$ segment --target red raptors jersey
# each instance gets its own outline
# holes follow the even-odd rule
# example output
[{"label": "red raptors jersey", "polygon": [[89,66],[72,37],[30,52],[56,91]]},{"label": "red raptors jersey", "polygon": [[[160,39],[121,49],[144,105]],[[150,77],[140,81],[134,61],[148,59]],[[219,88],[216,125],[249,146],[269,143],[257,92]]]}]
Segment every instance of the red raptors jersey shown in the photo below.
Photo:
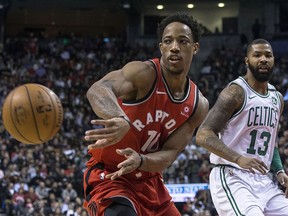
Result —
[{"label": "red raptors jersey", "polygon": [[93,165],[98,162],[102,162],[106,165],[110,167],[110,171],[118,171],[117,164],[125,160],[125,157],[117,154],[115,150],[119,148],[122,149],[129,147],[140,153],[145,154],[159,150],[172,132],[183,124],[194,112],[197,106],[199,94],[197,86],[187,77],[189,80],[185,92],[184,98],[180,100],[173,98],[168,86],[163,75],[162,74],[159,59],[154,59],[150,61],[154,63],[157,76],[153,87],[146,97],[137,101],[126,101],[118,100],[121,107],[125,112],[131,121],[132,125],[129,131],[123,139],[117,144],[101,149],[88,150],[92,157],[88,163],[87,162],[88,167]]}]

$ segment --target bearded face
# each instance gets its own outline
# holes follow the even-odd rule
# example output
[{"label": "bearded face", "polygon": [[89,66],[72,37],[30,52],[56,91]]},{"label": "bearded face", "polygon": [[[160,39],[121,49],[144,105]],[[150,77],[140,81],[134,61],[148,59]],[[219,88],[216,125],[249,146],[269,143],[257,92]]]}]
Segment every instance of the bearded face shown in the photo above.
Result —
[{"label": "bearded face", "polygon": [[264,65],[260,66],[254,66],[250,63],[248,63],[248,67],[252,74],[255,79],[256,80],[260,82],[268,82],[272,75],[273,69],[273,67],[269,67]]},{"label": "bearded face", "polygon": [[257,82],[268,82],[272,75],[274,63],[274,58],[272,49],[270,45],[271,44],[255,44],[253,45],[252,45],[250,50],[245,60],[248,68]]}]

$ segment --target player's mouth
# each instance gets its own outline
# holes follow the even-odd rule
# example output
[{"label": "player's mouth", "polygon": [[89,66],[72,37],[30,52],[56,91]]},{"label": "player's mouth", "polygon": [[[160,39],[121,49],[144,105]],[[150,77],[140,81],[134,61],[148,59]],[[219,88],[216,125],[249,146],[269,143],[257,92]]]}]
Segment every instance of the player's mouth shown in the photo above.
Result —
[{"label": "player's mouth", "polygon": [[171,64],[175,64],[179,62],[180,60],[181,62],[181,57],[177,55],[173,55],[168,58],[170,59],[168,59]]},{"label": "player's mouth", "polygon": [[258,71],[261,72],[268,72],[269,71],[269,67],[266,65],[261,65],[258,67]]}]

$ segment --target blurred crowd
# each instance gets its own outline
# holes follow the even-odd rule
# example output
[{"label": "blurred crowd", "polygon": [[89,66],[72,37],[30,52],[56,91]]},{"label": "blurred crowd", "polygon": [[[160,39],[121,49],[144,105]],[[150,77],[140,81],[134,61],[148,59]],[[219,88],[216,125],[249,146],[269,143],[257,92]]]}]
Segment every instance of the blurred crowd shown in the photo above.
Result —
[{"label": "blurred crowd", "polygon": [[[87,158],[87,143],[83,140],[84,133],[90,126],[90,120],[96,117],[89,105],[85,95],[90,85],[109,71],[120,68],[126,63],[133,60],[144,60],[159,56],[158,45],[154,47],[143,44],[128,45],[123,38],[91,38],[61,35],[52,38],[43,36],[37,37],[31,35],[23,37],[7,38],[0,59],[0,106],[4,101],[6,95],[15,87],[25,83],[37,83],[42,84],[53,90],[60,97],[64,111],[64,119],[61,129],[54,139],[46,143],[38,145],[27,145],[19,143],[6,132],[1,121],[0,124],[0,210],[8,215],[43,216],[87,216],[86,211],[82,208],[83,199],[82,182],[83,172]],[[204,62],[196,82],[204,95],[209,99],[211,107],[214,103],[219,93],[229,81],[245,73],[244,57],[246,48],[240,45],[232,48],[225,47],[214,50]],[[212,167],[209,162],[209,155],[207,151],[195,145],[194,138],[173,164],[163,172],[164,181],[171,184],[178,183],[208,183],[208,177]],[[180,209],[184,215],[192,216],[199,215],[216,215],[208,191],[199,191],[194,200],[189,199]],[[288,76],[286,72],[288,64],[288,58],[283,56],[276,59],[272,82],[285,97],[285,102],[288,103]],[[288,114],[286,106],[280,124],[278,141],[283,162],[288,174]]]}]

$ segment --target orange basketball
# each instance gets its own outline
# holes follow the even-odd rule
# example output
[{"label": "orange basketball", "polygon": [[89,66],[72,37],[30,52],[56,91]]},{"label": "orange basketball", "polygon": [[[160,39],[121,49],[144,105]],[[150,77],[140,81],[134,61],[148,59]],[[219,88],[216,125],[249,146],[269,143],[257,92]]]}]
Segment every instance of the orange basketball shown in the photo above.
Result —
[{"label": "orange basketball", "polygon": [[50,89],[40,84],[29,83],[20,86],[11,91],[5,99],[2,111],[2,117],[4,126],[13,138],[25,144],[41,144],[53,138],[59,130],[61,126],[63,118],[63,110],[61,102],[57,95]]}]

